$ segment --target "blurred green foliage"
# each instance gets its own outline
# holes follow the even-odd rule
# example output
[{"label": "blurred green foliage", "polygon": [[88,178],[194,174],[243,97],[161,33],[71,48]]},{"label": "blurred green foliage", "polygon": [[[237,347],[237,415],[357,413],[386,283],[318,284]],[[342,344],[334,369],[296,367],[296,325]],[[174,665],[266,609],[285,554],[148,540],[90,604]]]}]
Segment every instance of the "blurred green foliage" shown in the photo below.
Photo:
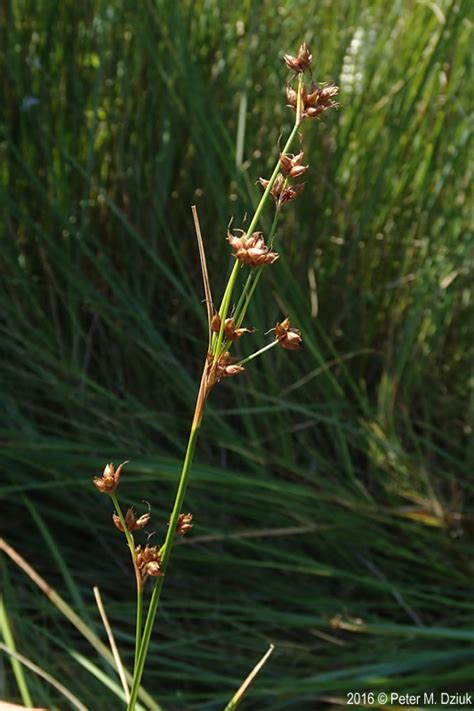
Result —
[{"label": "blurred green foliage", "polygon": [[[259,330],[238,344],[245,355],[265,343],[264,332],[286,313],[303,332],[305,349],[300,353],[273,352],[212,392],[187,501],[197,523],[187,543],[176,549],[144,684],[165,709],[221,709],[271,641],[277,648],[246,700],[246,709],[300,710],[344,706],[347,691],[467,690],[473,663],[472,538],[474,531],[472,417],[472,217],[468,191],[472,165],[468,76],[473,64],[468,44],[474,20],[470,0],[270,1],[233,3],[214,0],[7,1],[0,8],[2,116],[0,122],[0,261],[2,534],[59,590],[98,634],[103,634],[90,588],[98,583],[127,664],[133,655],[133,582],[124,545],[110,524],[110,501],[94,492],[90,479],[110,460],[132,459],[120,488],[124,503],[151,501],[158,538],[163,534],[177,481],[206,342],[205,310],[190,205],[198,204],[215,300],[219,300],[231,260],[224,235],[230,217],[239,228],[258,200],[257,177],[267,177],[294,117],[285,106],[284,89],[288,76],[279,56],[306,40],[312,48],[315,79],[339,83],[341,108],[304,127],[302,140],[310,168],[304,195],[287,209],[277,237],[282,259],[266,273],[247,321]],[[24,575],[5,558],[0,564],[4,600],[18,650],[56,676],[93,711],[121,707],[102,677],[114,674]],[[26,671],[35,704],[64,709],[56,691]],[[1,698],[20,698],[6,656]],[[78,652],[97,664],[98,677],[77,658]]]}]

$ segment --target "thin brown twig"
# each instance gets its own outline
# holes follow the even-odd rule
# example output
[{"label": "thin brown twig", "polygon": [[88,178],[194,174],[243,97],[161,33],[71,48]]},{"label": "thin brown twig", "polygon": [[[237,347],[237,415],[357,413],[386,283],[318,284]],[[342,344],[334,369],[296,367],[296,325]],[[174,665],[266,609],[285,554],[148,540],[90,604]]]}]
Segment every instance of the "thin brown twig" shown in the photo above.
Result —
[{"label": "thin brown twig", "polygon": [[213,303],[210,282],[208,274],[205,250],[201,230],[196,206],[194,204],[191,208],[193,216],[195,231],[198,244],[203,282],[208,320],[208,349],[211,349],[212,335],[211,325],[213,314]]}]

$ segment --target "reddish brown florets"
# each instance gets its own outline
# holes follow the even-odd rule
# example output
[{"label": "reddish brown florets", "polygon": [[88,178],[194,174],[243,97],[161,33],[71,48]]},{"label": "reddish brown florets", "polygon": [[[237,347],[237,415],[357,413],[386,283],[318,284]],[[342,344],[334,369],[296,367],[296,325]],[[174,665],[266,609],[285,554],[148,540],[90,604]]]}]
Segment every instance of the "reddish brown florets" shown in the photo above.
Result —
[{"label": "reddish brown florets", "polygon": [[[279,174],[276,179],[272,187],[271,194],[275,201],[278,208],[295,199],[299,195],[300,195],[304,188],[304,183],[289,184],[282,174]],[[265,189],[269,183],[267,179],[260,178],[259,182]]]},{"label": "reddish brown florets", "polygon": [[116,488],[119,482],[123,466],[129,462],[125,461],[116,469],[112,463],[106,465],[103,471],[102,476],[98,477],[94,477],[93,482],[96,488],[103,493],[112,494]]},{"label": "reddish brown florets", "polygon": [[180,514],[179,517],[176,529],[176,534],[183,536],[191,530],[193,526],[192,522],[192,518],[193,518],[191,513],[184,514]]},{"label": "reddish brown florets", "polygon": [[304,154],[302,151],[296,155],[290,154],[280,154],[280,160],[281,170],[283,175],[293,178],[297,178],[304,174],[310,166],[302,164],[304,158]]},{"label": "reddish brown florets", "polygon": [[308,47],[305,42],[300,45],[300,46],[296,57],[288,54],[284,55],[283,59],[285,63],[289,69],[296,73],[302,73],[310,67],[312,59],[312,56]]},{"label": "reddish brown florets", "polygon": [[[142,530],[149,522],[151,517],[150,513],[144,514],[137,519],[135,512],[133,508],[129,508],[126,513],[125,517],[125,521],[128,531]],[[115,525],[119,531],[124,532],[124,530],[119,516],[114,513],[113,516],[113,521]]]},{"label": "reddish brown florets", "polygon": [[[315,118],[328,109],[337,108],[339,104],[332,99],[338,94],[339,88],[334,85],[322,86],[312,83],[310,89],[309,93],[303,84],[301,94],[301,114],[302,118]],[[290,107],[296,110],[298,101],[296,91],[290,87],[287,87],[287,100]]]},{"label": "reddish brown florets", "polygon": [[232,357],[228,351],[226,351],[220,355],[215,366],[214,363],[214,356],[209,352],[207,357],[208,369],[207,375],[209,388],[222,379],[226,377],[231,377],[239,374],[245,370],[244,367],[236,364],[236,358]]},{"label": "reddish brown florets", "polygon": [[145,581],[148,576],[158,577],[164,575],[160,567],[160,562],[161,560],[160,553],[157,547],[147,545],[142,549],[141,545],[135,548],[135,561],[136,567],[140,574],[143,581]]},{"label": "reddish brown florets", "polygon": [[[230,317],[225,320],[224,329],[224,335],[226,339],[231,341],[235,341],[242,337],[245,333],[249,333],[253,332],[249,329],[241,327],[236,327],[234,318]],[[219,333],[221,324],[221,320],[220,315],[216,313],[213,317],[211,323],[211,330],[216,333]]]},{"label": "reddish brown florets", "polygon": [[255,267],[274,263],[279,257],[278,253],[270,251],[265,244],[262,232],[254,232],[251,236],[247,236],[245,233],[238,237],[229,232],[227,238],[233,250],[235,257],[241,262],[251,267]]},{"label": "reddish brown florets", "polygon": [[286,349],[293,350],[300,349],[302,341],[301,332],[297,329],[292,327],[289,318],[287,318],[282,322],[275,325],[275,334],[280,346]]}]

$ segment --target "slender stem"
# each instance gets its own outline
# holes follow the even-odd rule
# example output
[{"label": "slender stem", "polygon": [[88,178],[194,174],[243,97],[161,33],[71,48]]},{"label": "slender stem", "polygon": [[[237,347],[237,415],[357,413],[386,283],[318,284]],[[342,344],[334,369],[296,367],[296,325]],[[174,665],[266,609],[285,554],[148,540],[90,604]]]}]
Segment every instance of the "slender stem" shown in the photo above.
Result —
[{"label": "slender stem", "polygon": [[111,498],[120,520],[130,551],[136,579],[137,600],[136,613],[135,653],[134,662],[134,673],[135,673],[138,661],[139,653],[141,642],[142,620],[143,598],[143,585],[141,577],[136,565],[136,555],[134,539],[126,524],[125,518],[122,511],[116,494],[112,491]]},{"label": "slender stem", "polygon": [[137,591],[136,621],[135,647],[134,664],[134,675],[136,672],[137,667],[142,638],[142,632],[143,600],[143,587],[141,586]]},{"label": "slender stem", "polygon": [[[14,675],[23,704],[30,707],[34,705],[25,676],[21,665],[18,659],[12,655],[10,661]],[[6,607],[4,603],[2,595],[0,593],[0,629],[5,643],[12,651],[16,652],[15,642],[11,627],[9,618]]]},{"label": "slender stem", "polygon": [[218,335],[216,340],[213,345],[214,360],[212,368],[215,369],[217,364],[224,336],[225,321],[229,311],[232,295],[240,266],[240,262],[236,260],[226,287],[219,313],[221,321]]},{"label": "slender stem", "polygon": [[126,524],[125,518],[122,511],[117,497],[114,491],[110,495],[115,508],[120,520],[131,554],[133,562],[135,559],[135,546],[133,537],[128,528]]},{"label": "slender stem", "polygon": [[249,362],[272,348],[278,344],[278,340],[274,340],[268,344],[257,351],[238,362],[238,365],[241,366]]},{"label": "slender stem", "polygon": [[[200,428],[200,424],[192,426],[175,501],[169,524],[166,539],[162,551],[160,566],[165,575],[170,557],[179,516],[185,495],[195,448]],[[134,711],[146,659],[152,631],[163,584],[164,576],[160,576],[157,580],[152,594],[143,632],[142,642],[131,690],[128,711]]]}]

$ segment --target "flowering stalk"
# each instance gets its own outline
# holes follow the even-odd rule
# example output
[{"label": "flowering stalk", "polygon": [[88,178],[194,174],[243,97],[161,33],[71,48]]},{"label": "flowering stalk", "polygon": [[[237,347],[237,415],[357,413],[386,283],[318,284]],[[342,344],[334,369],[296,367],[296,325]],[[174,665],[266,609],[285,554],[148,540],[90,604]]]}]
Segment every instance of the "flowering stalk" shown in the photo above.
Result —
[{"label": "flowering stalk", "polygon": [[[143,585],[136,563],[136,553],[134,539],[128,527],[128,523],[123,515],[119,502],[115,493],[111,492],[111,498],[119,518],[121,528],[126,538],[130,551],[136,579],[136,593],[137,597],[136,614],[135,650],[134,665],[134,670],[136,670],[141,642],[143,599]],[[115,523],[117,524],[114,518]]]},{"label": "flowering stalk", "polygon": [[[273,340],[250,355],[239,360],[229,355],[233,343],[251,331],[242,324],[264,268],[278,260],[279,254],[273,250],[279,215],[284,205],[298,197],[304,187],[304,183],[295,183],[309,168],[303,164],[303,151],[294,156],[289,153],[303,120],[314,117],[336,105],[332,98],[337,92],[337,86],[324,87],[311,83],[308,89],[304,78],[311,65],[312,55],[304,42],[299,48],[297,56],[285,55],[284,60],[296,80],[296,91],[290,83],[287,88],[288,105],[296,112],[294,125],[269,180],[259,178],[264,191],[247,230],[239,236],[229,231],[227,239],[233,251],[235,262],[224,291],[219,311],[213,314],[211,293],[199,224],[194,212],[205,289],[208,314],[209,340],[184,461],[164,543],[160,548],[135,546],[132,531],[143,527],[149,521],[149,513],[136,520],[131,508],[124,517],[115,493],[123,464],[115,471],[113,465],[107,465],[102,477],[93,481],[99,490],[110,495],[117,512],[114,523],[125,534],[131,553],[137,584],[137,622],[135,664],[128,711],[134,711],[137,699],[164,580],[169,563],[175,536],[184,534],[190,530],[192,515],[181,513],[206,402],[211,389],[223,378],[236,376],[244,370],[245,365],[277,345],[289,351],[301,348],[301,335],[298,329],[292,327],[288,318],[275,326]],[[262,232],[256,232],[262,213],[271,197],[275,202],[275,215],[266,243]],[[142,631],[142,609],[143,587],[149,577],[154,577],[155,581],[144,626]],[[233,315],[231,315],[232,301],[240,270],[249,266],[250,272],[244,284]]]}]

